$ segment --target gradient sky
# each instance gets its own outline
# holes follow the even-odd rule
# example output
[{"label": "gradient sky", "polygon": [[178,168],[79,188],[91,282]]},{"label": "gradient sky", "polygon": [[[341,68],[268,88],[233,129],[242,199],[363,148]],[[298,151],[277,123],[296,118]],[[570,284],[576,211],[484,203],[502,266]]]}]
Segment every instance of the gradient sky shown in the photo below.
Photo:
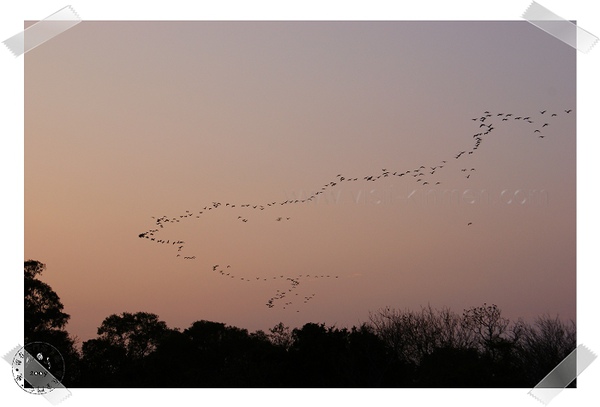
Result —
[{"label": "gradient sky", "polygon": [[[251,329],[267,329],[281,321],[294,328],[310,321],[349,327],[368,320],[368,312],[384,307],[419,309],[420,305],[448,306],[457,312],[486,302],[498,304],[507,317],[531,319],[544,313],[575,319],[576,246],[575,241],[575,178],[576,50],[524,22],[84,22],[25,55],[25,258],[47,263],[43,279],[58,293],[71,319],[67,328],[81,340],[91,339],[104,318],[113,313],[144,311],[158,314],[171,327],[185,328],[200,318]],[[197,258],[183,261],[176,249],[138,238],[138,234],[155,227],[154,217],[193,214],[214,202],[265,204],[306,197],[339,175],[359,178],[358,182],[338,184],[310,203],[256,210],[224,208],[165,227],[157,238],[186,241],[183,255]],[[231,273],[249,278],[306,275],[336,275],[340,278],[303,278],[297,289],[300,296],[316,294],[309,302],[268,309],[264,301],[289,285],[281,280],[251,283],[225,279],[211,270],[214,264],[231,264]],[[442,184],[422,186],[411,177],[387,177],[375,182],[364,181],[363,176],[437,166],[445,159],[446,166],[428,179]],[[474,154],[453,158],[471,147],[484,110],[493,113],[494,129]],[[497,117],[498,112],[531,117],[534,124]],[[446,199],[443,191],[455,191],[461,199]],[[547,121],[542,140],[533,132]]]}]

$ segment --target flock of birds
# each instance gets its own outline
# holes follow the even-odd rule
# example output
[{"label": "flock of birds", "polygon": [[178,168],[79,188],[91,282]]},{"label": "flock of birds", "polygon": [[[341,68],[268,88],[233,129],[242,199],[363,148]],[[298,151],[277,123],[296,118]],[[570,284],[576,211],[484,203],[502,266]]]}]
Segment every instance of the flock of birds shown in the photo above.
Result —
[{"label": "flock of birds", "polygon": [[[231,265],[227,265],[223,270],[218,264],[213,266],[212,270],[224,277],[247,282],[266,282],[274,280],[284,280],[290,283],[290,288],[282,290],[278,289],[274,295],[268,299],[265,305],[269,308],[275,307],[275,303],[288,297],[292,297],[294,301],[289,300],[282,305],[283,310],[293,304],[295,300],[299,297],[299,293],[293,293],[300,284],[300,278],[311,278],[315,279],[324,278],[339,278],[339,276],[325,275],[312,275],[308,274],[304,275],[300,275],[294,278],[283,275],[270,277],[254,277],[252,278],[236,276],[231,270]],[[303,296],[301,299],[305,305],[306,304],[315,297],[316,293],[313,293],[307,296]],[[296,312],[300,312],[298,309]]]},{"label": "flock of birds", "polygon": [[[179,223],[188,219],[198,219],[212,212],[225,209],[236,213],[238,220],[246,224],[252,217],[246,212],[281,209],[290,205],[301,205],[318,199],[321,194],[344,183],[351,183],[363,181],[373,182],[390,177],[403,177],[407,179],[413,178],[414,182],[423,186],[430,185],[438,185],[442,183],[433,176],[446,167],[449,161],[443,160],[432,166],[419,165],[419,167],[393,171],[383,168],[377,175],[366,175],[359,177],[347,177],[340,173],[332,180],[324,184],[313,194],[303,199],[288,199],[284,201],[273,201],[261,204],[247,203],[214,202],[195,211],[186,210],[183,214],[170,217],[166,216],[154,217],[155,227],[139,234],[139,237],[158,244],[167,245],[177,249],[176,257],[188,261],[197,260],[195,255],[181,256],[186,244],[183,240],[167,240],[156,238],[163,228],[169,225]],[[519,121],[533,127],[531,133],[541,139],[546,137],[541,131],[550,126],[560,113],[543,110],[535,115],[535,120],[530,116],[518,116],[512,113],[491,113],[487,110],[480,116],[470,120],[479,123],[477,133],[472,135],[472,145],[468,148],[454,154],[453,159],[458,160],[462,157],[474,154],[480,147],[483,141],[489,137],[498,124],[511,121]],[[255,276],[242,276],[232,273],[231,264],[222,269],[218,264],[212,267],[212,271],[225,278],[248,282],[262,282],[285,281],[289,286],[283,290],[278,289],[265,303],[267,308],[272,308],[281,303],[282,310],[287,308],[301,300],[305,305],[315,297],[315,293],[302,297],[295,292],[300,285],[302,280],[311,279],[339,279],[340,275],[308,275],[290,276],[282,275],[273,277]],[[476,169],[468,166],[461,168],[460,173],[468,180]],[[284,222],[290,221],[292,217],[280,216],[274,216],[273,221]],[[573,109],[566,109],[563,114],[570,114]],[[466,226],[471,226],[473,222],[467,222]]]}]

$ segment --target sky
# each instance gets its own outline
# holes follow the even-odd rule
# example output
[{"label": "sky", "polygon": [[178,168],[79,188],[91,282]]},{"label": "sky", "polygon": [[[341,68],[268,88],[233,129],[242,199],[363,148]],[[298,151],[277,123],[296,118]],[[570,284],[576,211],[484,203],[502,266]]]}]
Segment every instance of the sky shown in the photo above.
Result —
[{"label": "sky", "polygon": [[[140,7],[137,3],[106,0],[102,2],[78,1],[71,3],[83,20],[415,20],[470,20],[481,21],[518,20],[528,4],[515,0],[499,3],[465,0],[449,3],[436,0],[418,3],[392,3],[385,1],[329,1],[275,2],[270,0],[207,2],[199,2],[194,5],[176,0],[167,3],[153,2]],[[6,198],[2,200],[4,233],[0,234],[0,259],[2,263],[4,295],[0,297],[2,307],[3,333],[0,337],[0,347],[7,351],[22,341],[23,314],[20,305],[22,290],[17,289],[22,283],[20,268],[29,244],[24,240],[24,136],[24,69],[26,57],[15,58],[7,51],[0,54],[1,111],[0,127],[4,133],[0,175]],[[598,148],[595,122],[597,105],[599,53],[594,49],[588,53],[577,53],[577,174],[577,317],[578,341],[597,353],[599,346],[596,321],[598,304],[595,237],[598,229],[596,152]],[[481,405],[482,399],[490,406],[523,405],[533,402],[523,389],[444,390],[340,391],[285,390],[278,393],[291,407],[316,401],[345,402],[351,405],[389,401],[389,396],[422,403],[447,401],[449,397],[460,400],[463,405]],[[271,398],[274,390],[252,392],[224,390],[222,394],[214,390],[178,391],[157,390],[150,392],[133,389],[122,391],[72,389],[73,396],[68,402],[77,405],[105,405],[107,399],[134,402],[171,403],[175,401],[189,401],[189,397],[201,397],[224,404]],[[24,2],[7,3],[0,14],[0,36],[7,38],[22,30],[24,20],[39,20],[64,7],[62,2],[28,0]],[[600,32],[595,13],[587,1],[544,0],[541,4],[593,34]],[[565,391],[552,401],[555,406],[586,404],[597,397],[594,391],[598,378],[598,369],[594,363],[578,379],[578,390]],[[102,308],[89,324],[72,310],[73,302],[66,293],[58,292],[73,317],[67,329],[97,326],[106,314]],[[24,405],[37,404],[36,399],[15,387],[7,372],[1,383],[8,383],[4,395]],[[144,220],[125,231],[140,233],[152,226],[151,217],[164,211],[155,204],[143,214]],[[46,258],[49,268],[44,277],[58,290],[65,286],[54,286],[59,270],[51,272],[55,264]],[[499,96],[488,94],[483,102],[473,107],[473,118]],[[179,207],[168,206],[167,213],[180,213],[193,207],[182,202]],[[305,187],[287,186],[274,192],[278,197]],[[63,49],[58,59],[44,61],[53,65],[74,52],[70,49]],[[559,64],[562,60],[543,53],[547,65]],[[104,47],[111,50],[126,38],[114,36],[113,41]],[[525,38],[511,37],[513,44],[505,40],[504,45],[519,46]],[[46,241],[37,247],[54,243],[56,234],[50,230]],[[473,54],[491,52],[485,45],[469,51]],[[64,33],[35,50],[40,51],[60,39]],[[161,317],[174,327],[178,322],[160,312]],[[73,115],[51,117],[52,121],[71,120]],[[539,49],[540,43],[536,41],[529,49],[525,56]],[[441,238],[440,245],[454,243],[453,237]],[[324,174],[323,178],[334,178],[341,170],[336,167],[333,174]],[[529,292],[538,293],[539,282],[535,281]],[[478,152],[477,157],[483,157],[484,147],[489,145],[489,138]],[[515,110],[519,98],[507,97]],[[482,57],[471,68],[490,62]],[[191,241],[187,244],[186,252],[199,254],[191,246]],[[263,301],[273,293],[267,291],[256,300]],[[311,151],[303,160],[314,166],[312,158]],[[376,173],[378,164],[374,162],[367,173]],[[97,279],[85,295],[92,297]],[[213,200],[213,193],[201,199],[203,203]],[[325,297],[322,290],[310,305]],[[175,252],[166,250],[166,256],[175,260]],[[498,302],[505,314],[509,311],[506,304]],[[366,186],[364,194],[380,183]],[[96,311],[93,304],[81,311]],[[531,80],[538,80],[539,72],[531,74]],[[62,78],[66,90],[70,88],[70,82]],[[420,49],[416,38],[412,38],[411,44]],[[122,307],[117,303],[114,312],[123,312]],[[431,235],[439,235],[441,229],[435,228]],[[444,155],[456,151],[454,144]],[[420,124],[431,124],[428,116]],[[81,53],[87,49],[80,46],[76,52]],[[469,306],[473,303],[466,298],[463,302]],[[469,135],[474,130],[470,127],[464,134]],[[500,188],[515,188],[512,183]],[[140,239],[141,248],[148,246]],[[308,286],[306,279],[299,287]],[[61,71],[53,79],[65,75]],[[520,149],[511,150],[511,157]],[[188,321],[182,321],[180,326],[185,327]],[[514,312],[522,315],[523,308]],[[441,64],[448,65],[447,57]],[[70,70],[73,78],[78,73]],[[499,257],[512,257],[512,253]],[[411,82],[414,90],[418,84]],[[444,108],[455,106],[453,102]],[[87,260],[93,263],[99,259]]]},{"label": "sky", "polygon": [[575,183],[576,51],[524,21],[446,22],[180,22],[86,21],[25,55],[25,194],[24,255],[48,265],[43,278],[59,295],[71,318],[67,329],[82,341],[93,338],[103,319],[116,312],[154,312],[171,327],[185,328],[201,318],[253,330],[266,330],[279,322],[295,328],[312,321],[343,327],[368,322],[369,313],[384,307],[419,310],[421,306],[448,307],[457,312],[486,303],[496,303],[508,318],[531,320],[544,314],[576,320],[576,194]]}]

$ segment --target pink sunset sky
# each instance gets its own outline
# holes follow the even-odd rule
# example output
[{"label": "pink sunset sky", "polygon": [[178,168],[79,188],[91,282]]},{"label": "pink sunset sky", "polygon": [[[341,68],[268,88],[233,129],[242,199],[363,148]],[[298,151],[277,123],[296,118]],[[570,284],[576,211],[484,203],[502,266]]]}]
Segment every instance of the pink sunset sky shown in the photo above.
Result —
[{"label": "pink sunset sky", "polygon": [[[253,330],[270,328],[280,321],[294,328],[310,321],[348,327],[368,320],[369,312],[384,307],[417,309],[421,306],[448,307],[457,312],[486,302],[497,304],[510,319],[532,319],[543,314],[576,318],[576,51],[525,22],[118,22],[86,21],[25,55],[25,259],[36,259],[48,265],[42,279],[57,292],[71,317],[67,330],[83,341],[94,337],[103,319],[113,313],[145,311],[158,314],[170,327],[184,328],[203,318]],[[291,286],[290,277],[299,283],[289,295],[268,308],[267,301]],[[477,135],[490,125],[494,127],[472,151]],[[157,227],[153,241],[137,236]],[[300,202],[322,190],[312,201]]]}]

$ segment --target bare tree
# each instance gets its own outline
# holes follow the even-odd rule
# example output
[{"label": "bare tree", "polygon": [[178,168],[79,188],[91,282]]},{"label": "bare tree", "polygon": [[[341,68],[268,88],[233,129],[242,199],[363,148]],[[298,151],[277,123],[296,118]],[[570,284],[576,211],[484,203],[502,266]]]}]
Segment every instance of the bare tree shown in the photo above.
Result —
[{"label": "bare tree", "polygon": [[271,343],[275,345],[283,348],[287,350],[292,346],[293,342],[293,338],[290,329],[281,322],[280,323],[269,329],[267,336]]},{"label": "bare tree", "polygon": [[521,333],[518,344],[519,354],[523,364],[531,374],[529,379],[533,382],[539,381],[576,348],[576,329],[574,321],[562,322],[557,315],[554,319],[548,315],[536,318],[534,325],[530,325],[520,320],[519,322]]},{"label": "bare tree", "polygon": [[420,312],[396,310],[388,307],[369,314],[370,321],[375,331],[392,350],[403,360],[418,365],[425,356],[433,353],[436,349],[445,348],[468,348],[473,346],[473,336],[470,330],[465,330],[460,316],[454,313],[448,308],[437,310],[429,305],[421,308]]},{"label": "bare tree", "polygon": [[462,321],[464,329],[471,331],[475,335],[475,339],[481,349],[494,359],[497,355],[497,349],[510,342],[508,337],[510,320],[501,316],[501,311],[495,304],[489,305],[485,304],[479,307],[472,307],[464,311]]}]

